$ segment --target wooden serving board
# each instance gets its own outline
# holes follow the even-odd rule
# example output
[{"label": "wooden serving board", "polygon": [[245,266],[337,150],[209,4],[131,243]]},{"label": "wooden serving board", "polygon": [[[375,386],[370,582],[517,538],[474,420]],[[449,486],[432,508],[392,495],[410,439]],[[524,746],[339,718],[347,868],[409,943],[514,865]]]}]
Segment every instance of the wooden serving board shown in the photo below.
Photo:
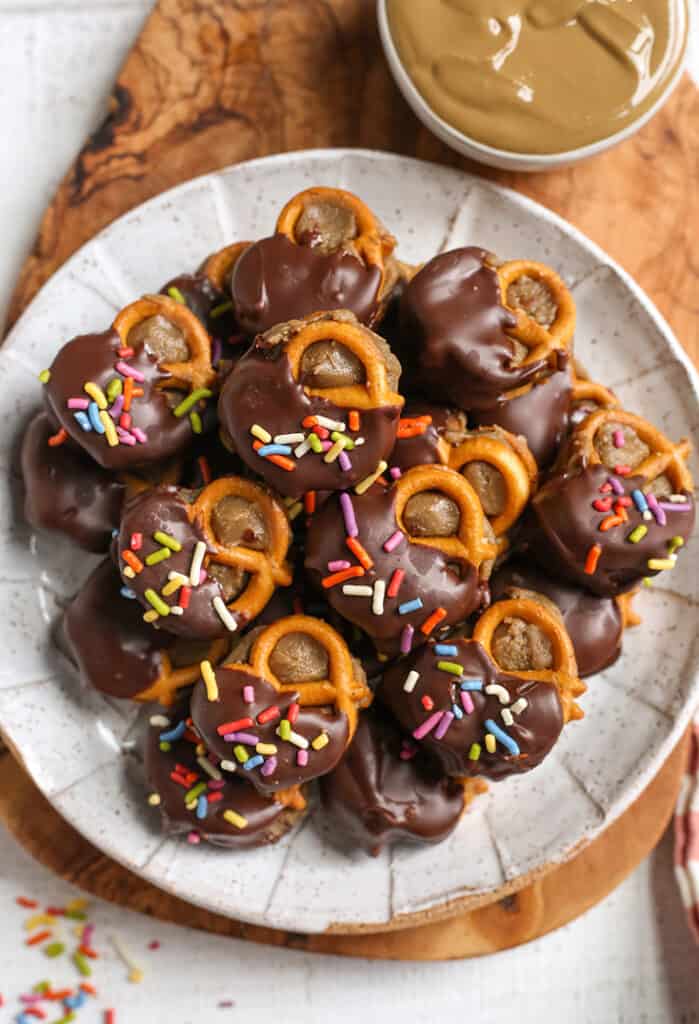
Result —
[{"label": "wooden serving board", "polygon": [[[692,255],[699,212],[699,194],[689,186],[699,171],[699,93],[686,77],[662,112],[633,139],[601,157],[567,170],[533,176],[488,171],[458,157],[422,127],[403,102],[385,65],[376,29],[375,0],[215,0],[159,0],[118,76],[104,121],[83,146],[44,215],[36,243],[23,268],[10,305],[9,325],[15,320],[42,284],[79,246],[116,217],[150,197],[189,178],[240,161],[276,152],[328,146],[359,146],[390,150],[469,169],[519,190],[561,214],[600,244],[641,283],[673,326],[692,358],[699,360],[699,319],[696,315],[699,267]],[[401,959],[444,959],[476,955],[516,945],[568,922],[608,894],[653,849],[670,819],[687,754],[684,740],[643,795],[603,836],[568,863],[500,902],[465,913],[461,902],[452,904],[440,924],[416,914],[403,930],[379,934],[304,936],[245,925],[206,913],[166,895],[104,857],[54,812],[8,752],[0,755],[5,783],[0,791],[0,818],[33,855],[59,874],[100,896],[164,919],[238,937],[319,952]]]}]

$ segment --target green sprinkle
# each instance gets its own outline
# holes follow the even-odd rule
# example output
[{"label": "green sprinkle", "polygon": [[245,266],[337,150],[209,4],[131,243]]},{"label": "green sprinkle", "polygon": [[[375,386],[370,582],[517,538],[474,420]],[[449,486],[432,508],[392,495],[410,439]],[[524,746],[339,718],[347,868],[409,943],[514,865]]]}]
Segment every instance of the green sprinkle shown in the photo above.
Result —
[{"label": "green sprinkle", "polygon": [[310,433],[307,439],[309,443],[311,448],[314,452],[318,453],[322,452],[322,446],[320,438],[314,433]]},{"label": "green sprinkle", "polygon": [[243,764],[247,761],[249,757],[248,753],[245,748],[242,744],[236,744],[233,749],[234,754],[239,763]]},{"label": "green sprinkle", "polygon": [[38,983],[33,987],[32,991],[35,993],[41,993],[52,990],[52,985],[50,981],[46,980]]},{"label": "green sprinkle", "polygon": [[123,383],[121,378],[115,377],[110,380],[106,389],[106,395],[109,402],[113,402],[123,391]]},{"label": "green sprinkle", "polygon": [[169,614],[170,609],[166,602],[163,601],[156,591],[151,588],[149,588],[144,591],[144,596],[150,605],[157,611],[159,615],[165,616]]},{"label": "green sprinkle", "polygon": [[454,662],[441,660],[437,662],[437,668],[442,671],[453,675],[460,676],[463,674],[464,670],[463,665]]},{"label": "green sprinkle", "polygon": [[212,396],[211,390],[204,388],[199,388],[194,391],[183,400],[173,411],[174,415],[179,418],[183,416],[190,411],[199,400],[206,399]]},{"label": "green sprinkle", "polygon": [[201,781],[194,786],[184,795],[185,802],[196,801],[199,795],[207,789],[207,782]]},{"label": "green sprinkle", "polygon": [[65,950],[65,945],[60,942],[53,942],[44,947],[44,953],[47,957],[54,958],[62,954]]},{"label": "green sprinkle", "polygon": [[155,541],[175,552],[179,552],[183,549],[181,543],[174,538],[162,531],[156,531],[153,535]]},{"label": "green sprinkle", "polygon": [[91,968],[88,963],[85,955],[78,951],[76,951],[73,956],[73,961],[79,972],[82,976],[87,977],[91,976],[92,972]]},{"label": "green sprinkle", "polygon": [[344,450],[350,451],[354,449],[355,445],[353,440],[345,434],[338,431],[332,431],[330,436],[333,441],[344,441]]},{"label": "green sprinkle", "polygon": [[230,301],[224,301],[211,310],[209,315],[211,319],[215,319],[221,316],[225,313],[233,309],[233,303]]},{"label": "green sprinkle", "polygon": [[281,721],[277,731],[280,737],[284,740],[289,740],[292,730],[290,721],[286,719],[281,720]]},{"label": "green sprinkle", "polygon": [[171,750],[171,743],[167,741],[161,741],[159,744],[159,748],[162,752],[166,753]]},{"label": "green sprinkle", "polygon": [[202,433],[203,429],[201,417],[197,411],[192,411],[189,418],[193,433],[199,435]]},{"label": "green sprinkle", "polygon": [[645,577],[643,580],[643,585],[648,588],[652,588],[652,578],[650,577]]},{"label": "green sprinkle", "polygon": [[51,376],[51,373],[49,369],[44,369],[39,373],[38,377],[39,381],[43,384],[47,384],[50,380]]},{"label": "green sprinkle", "polygon": [[668,543],[668,552],[671,556],[678,548],[681,548],[684,544],[684,540],[681,536],[677,535],[677,536],[672,537]]},{"label": "green sprinkle", "polygon": [[171,556],[172,552],[169,547],[162,547],[156,551],[149,554],[145,559],[145,564],[149,566],[155,565],[163,561]]},{"label": "green sprinkle", "polygon": [[55,1021],[54,1024],[70,1024],[70,1022],[74,1021],[76,1017],[76,1012],[71,1010],[64,1016]]},{"label": "green sprinkle", "polygon": [[186,300],[184,296],[180,290],[176,286],[172,286],[168,288],[168,295],[177,302],[181,304],[186,305]]},{"label": "green sprinkle", "polygon": [[639,524],[628,534],[627,540],[634,544],[640,542],[647,533],[649,528],[643,524]]},{"label": "green sprinkle", "polygon": [[477,743],[473,743],[470,749],[469,754],[469,759],[473,761],[477,761],[480,757],[481,751],[481,745]]},{"label": "green sprinkle", "polygon": [[73,910],[65,910],[64,917],[75,920],[83,921],[87,920],[87,915],[84,911],[77,909]]}]

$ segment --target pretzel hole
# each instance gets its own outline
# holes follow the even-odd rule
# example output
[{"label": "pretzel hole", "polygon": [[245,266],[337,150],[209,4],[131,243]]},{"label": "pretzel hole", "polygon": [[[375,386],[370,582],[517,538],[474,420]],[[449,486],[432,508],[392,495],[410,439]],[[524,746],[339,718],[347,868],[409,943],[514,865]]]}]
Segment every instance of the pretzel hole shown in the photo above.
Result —
[{"label": "pretzel hole", "polygon": [[217,541],[223,546],[240,546],[257,550],[265,550],[269,544],[266,522],[259,507],[254,503],[237,495],[227,495],[216,503],[211,512],[211,526]]},{"label": "pretzel hole", "polygon": [[450,445],[457,446],[465,440],[468,434],[467,427],[467,419],[465,413],[459,410],[449,411],[446,419],[443,434],[444,438]]},{"label": "pretzel hole", "polygon": [[182,331],[173,323],[161,314],[156,314],[143,320],[131,329],[128,335],[128,345],[135,348],[143,346],[149,355],[153,356],[157,363],[174,363],[187,362],[191,357],[190,351]]},{"label": "pretzel hole", "polygon": [[458,505],[449,497],[439,490],[427,490],[418,493],[409,498],[403,511],[403,522],[410,536],[426,538],[441,537],[448,537],[456,535],[459,528],[461,515]]},{"label": "pretzel hole", "polygon": [[276,677],[283,683],[294,684],[324,680],[329,677],[329,660],[326,648],[313,637],[301,632],[292,632],[283,636],[276,645],[269,659],[270,668]]},{"label": "pretzel hole", "polygon": [[490,463],[478,460],[468,463],[462,470],[463,474],[477,493],[486,516],[498,516],[503,512],[506,503],[507,493],[505,480],[501,472]]},{"label": "pretzel hole", "polygon": [[301,368],[302,382],[305,386],[319,389],[341,387],[366,383],[365,367],[359,358],[345,346],[336,341],[328,340],[313,343],[305,351],[301,360]]},{"label": "pretzel hole", "polygon": [[[603,464],[610,468],[620,464],[628,465],[633,470],[650,455],[650,448],[631,426],[613,422],[605,422],[596,433],[594,440],[594,446]],[[618,441],[618,431],[623,434],[624,442],[623,446],[617,446],[615,442],[615,435]]]},{"label": "pretzel hole", "polygon": [[558,312],[558,304],[553,294],[545,282],[528,275],[523,275],[509,285],[507,292],[507,304],[513,309],[518,308],[544,328],[549,329],[554,322]]},{"label": "pretzel hole", "polygon": [[249,574],[239,567],[211,562],[207,570],[209,575],[218,582],[221,588],[224,600],[227,604],[236,599],[246,589],[249,579]]},{"label": "pretzel hole", "polygon": [[501,669],[512,672],[550,669],[553,663],[553,648],[550,640],[540,627],[521,618],[507,617],[495,630],[492,645],[492,653],[496,662]]},{"label": "pretzel hole", "polygon": [[643,487],[644,493],[650,493],[658,497],[666,497],[672,494],[675,489],[670,479],[664,474],[660,474],[652,480],[649,485]]},{"label": "pretzel hole", "polygon": [[315,201],[305,206],[296,223],[294,234],[298,244],[329,254],[345,249],[352,250],[351,242],[358,237],[358,228],[354,211],[343,205],[325,201]]}]

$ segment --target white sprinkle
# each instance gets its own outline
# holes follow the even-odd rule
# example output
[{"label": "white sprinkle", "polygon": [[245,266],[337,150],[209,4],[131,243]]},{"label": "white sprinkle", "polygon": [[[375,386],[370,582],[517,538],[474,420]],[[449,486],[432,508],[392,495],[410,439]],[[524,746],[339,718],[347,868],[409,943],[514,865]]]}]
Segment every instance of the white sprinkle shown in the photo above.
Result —
[{"label": "white sprinkle", "polygon": [[510,726],[514,724],[514,720],[511,712],[509,708],[503,708],[501,711],[501,715],[504,723],[506,726]]},{"label": "white sprinkle", "polygon": [[501,704],[508,704],[510,700],[510,696],[505,687],[499,684],[492,684],[484,688],[487,694],[488,694],[497,696]]},{"label": "white sprinkle", "polygon": [[403,686],[403,690],[408,693],[412,693],[419,679],[419,674],[416,670],[411,670],[406,678]]},{"label": "white sprinkle", "polygon": [[304,432],[295,432],[297,433],[279,434],[274,436],[274,444],[280,444],[293,445],[304,441],[305,437]]},{"label": "white sprinkle", "polygon": [[[309,742],[306,738],[292,730],[288,735],[287,741],[302,749],[307,749],[309,746]],[[275,733],[282,738],[280,728],[278,726]]]},{"label": "white sprinkle", "polygon": [[514,715],[518,715],[522,713],[526,708],[528,706],[528,702],[525,698],[521,697],[513,704],[512,704],[510,709]]},{"label": "white sprinkle", "polygon": [[652,513],[650,509],[646,509],[642,514],[642,516],[645,521],[649,521],[653,519],[653,517]]},{"label": "white sprinkle", "polygon": [[673,503],[683,503],[687,500],[687,496],[680,494],[671,494],[669,497],[669,501]]},{"label": "white sprinkle", "polygon": [[342,588],[342,593],[348,596],[365,597],[371,597],[373,594],[373,590],[371,586],[351,584],[344,584]]},{"label": "white sprinkle", "polygon": [[195,547],[190,567],[189,584],[193,587],[198,586],[204,557],[206,552],[206,544],[202,541],[198,541]]},{"label": "white sprinkle", "polygon": [[213,779],[218,781],[222,779],[222,776],[220,772],[212,763],[209,759],[203,756],[197,757],[197,762],[206,774],[207,774]]},{"label": "white sprinkle", "polygon": [[336,430],[342,432],[345,430],[345,423],[333,420],[323,416],[319,415],[314,417],[317,424],[330,430]]},{"label": "white sprinkle", "polygon": [[220,595],[216,595],[213,600],[213,606],[219,617],[227,630],[234,633],[237,629],[237,623],[235,619],[231,614]]},{"label": "white sprinkle", "polygon": [[311,450],[311,446],[309,441],[306,439],[294,449],[294,456],[298,459],[302,458],[306,454]]},{"label": "white sprinkle", "polygon": [[225,759],[220,762],[220,766],[224,771],[229,772],[234,772],[237,770],[237,766],[235,762]]},{"label": "white sprinkle", "polygon": [[171,570],[168,574],[168,580],[173,581],[177,581],[184,585],[189,585],[190,581],[188,576],[174,570]]},{"label": "white sprinkle", "polygon": [[150,725],[154,727],[163,728],[161,729],[167,728],[170,724],[170,720],[166,716],[160,715],[153,715],[150,719]]},{"label": "white sprinkle", "polygon": [[359,437],[355,439],[354,440],[354,446],[356,447],[361,446],[365,444],[365,438],[363,437]]},{"label": "white sprinkle", "polygon": [[172,605],[174,606],[170,606],[170,614],[179,615],[183,615],[185,609],[179,606]]},{"label": "white sprinkle", "polygon": [[386,584],[384,580],[379,579],[375,581],[373,590],[372,611],[374,615],[383,615],[384,611],[384,601],[386,586]]}]

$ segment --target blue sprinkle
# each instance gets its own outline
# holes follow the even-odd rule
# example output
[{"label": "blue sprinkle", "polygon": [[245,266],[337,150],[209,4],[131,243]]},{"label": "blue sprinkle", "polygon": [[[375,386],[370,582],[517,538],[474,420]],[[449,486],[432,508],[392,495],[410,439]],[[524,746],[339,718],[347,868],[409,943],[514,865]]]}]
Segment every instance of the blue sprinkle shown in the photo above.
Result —
[{"label": "blue sprinkle", "polygon": [[469,680],[465,680],[461,682],[460,687],[461,690],[470,691],[483,691],[483,684],[481,680],[473,679]]},{"label": "blue sprinkle", "polygon": [[398,605],[398,613],[402,615],[408,614],[412,612],[417,611],[423,608],[423,602],[419,597],[411,601]]},{"label": "blue sprinkle", "polygon": [[264,757],[258,754],[248,759],[243,765],[244,770],[250,771],[264,763]]},{"label": "blue sprinkle", "polygon": [[90,423],[97,434],[105,434],[105,428],[99,417],[99,411],[96,401],[91,401],[88,407],[88,412]]},{"label": "blue sprinkle", "polygon": [[114,530],[113,528],[111,535],[112,539],[116,538],[119,534],[120,533],[119,529],[115,528]]},{"label": "blue sprinkle", "polygon": [[520,755],[520,749],[517,743],[503,730],[492,720],[488,719],[484,723],[487,730],[514,756]]},{"label": "blue sprinkle", "polygon": [[201,820],[206,818],[208,813],[208,798],[205,794],[201,794],[197,800],[196,813],[196,817]]},{"label": "blue sprinkle", "polygon": [[178,725],[171,730],[161,733],[159,737],[161,742],[172,742],[181,739],[186,729],[186,723],[184,718]]},{"label": "blue sprinkle", "polygon": [[631,492],[631,496],[639,512],[643,513],[648,510],[648,504],[642,490],[636,489]]},{"label": "blue sprinkle", "polygon": [[453,704],[451,709],[454,716],[457,720],[463,719],[463,713],[462,709],[455,704]]},{"label": "blue sprinkle", "polygon": [[80,991],[74,995],[66,997],[63,1001],[63,1005],[68,1009],[77,1009],[81,1007],[86,1000],[86,996],[84,992]]},{"label": "blue sprinkle", "polygon": [[262,457],[269,455],[288,455],[292,454],[292,447],[288,445],[278,444],[266,444],[257,450],[257,454]]},{"label": "blue sprinkle", "polygon": [[453,657],[458,656],[458,649],[456,645],[446,644],[435,644],[434,650],[437,655],[449,657]]},{"label": "blue sprinkle", "polygon": [[92,426],[90,421],[88,417],[84,411],[77,411],[74,413],[74,417],[84,432],[92,432]]},{"label": "blue sprinkle", "polygon": [[136,599],[136,593],[130,588],[124,585],[120,590],[121,596],[130,600]]}]

